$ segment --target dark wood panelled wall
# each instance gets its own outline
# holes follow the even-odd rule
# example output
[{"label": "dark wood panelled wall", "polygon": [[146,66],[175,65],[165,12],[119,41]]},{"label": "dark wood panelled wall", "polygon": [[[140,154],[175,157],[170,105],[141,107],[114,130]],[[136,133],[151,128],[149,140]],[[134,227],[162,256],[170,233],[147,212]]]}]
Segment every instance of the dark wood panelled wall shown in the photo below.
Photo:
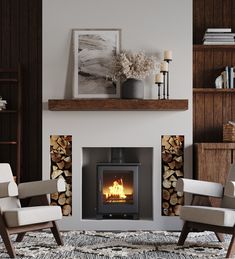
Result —
[{"label": "dark wood panelled wall", "polygon": [[[230,90],[220,91],[213,91],[216,77],[224,70],[225,66],[235,66],[235,46],[205,46],[201,45],[205,30],[209,27],[231,27],[233,32],[235,32],[235,0],[193,0],[193,40],[194,44],[193,53],[193,82],[194,92],[193,102],[194,102],[193,116],[194,134],[194,142],[217,142],[222,141],[222,126],[229,120],[235,120],[235,92]],[[208,90],[205,88],[211,88]]]},{"label": "dark wood panelled wall", "polygon": [[[22,70],[22,154],[21,177],[21,181],[27,181],[41,179],[42,169],[42,0],[0,0],[0,67],[16,67],[18,62],[22,65]],[[5,146],[0,148],[0,162],[9,160],[14,165],[14,151],[12,147]],[[1,136],[4,132],[11,131],[15,126],[13,122],[3,116],[0,117],[0,137],[3,138],[6,136]]]}]

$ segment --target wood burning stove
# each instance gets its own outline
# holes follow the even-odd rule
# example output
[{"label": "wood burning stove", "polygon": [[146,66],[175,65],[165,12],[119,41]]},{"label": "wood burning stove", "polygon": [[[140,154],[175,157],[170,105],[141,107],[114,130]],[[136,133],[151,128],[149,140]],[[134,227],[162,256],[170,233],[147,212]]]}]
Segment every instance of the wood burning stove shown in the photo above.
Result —
[{"label": "wood burning stove", "polygon": [[97,218],[132,218],[137,219],[139,211],[138,210],[138,174],[140,163],[98,163],[97,166]]}]

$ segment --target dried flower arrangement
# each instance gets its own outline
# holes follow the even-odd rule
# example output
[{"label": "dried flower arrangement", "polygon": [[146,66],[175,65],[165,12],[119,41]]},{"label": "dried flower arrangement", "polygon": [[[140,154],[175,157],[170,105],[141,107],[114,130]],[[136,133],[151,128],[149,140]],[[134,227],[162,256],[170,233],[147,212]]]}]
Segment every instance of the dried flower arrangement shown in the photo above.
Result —
[{"label": "dried flower arrangement", "polygon": [[115,82],[119,79],[124,80],[130,78],[138,79],[142,80],[143,79],[147,76],[155,72],[157,65],[154,57],[149,57],[145,55],[143,51],[141,51],[136,53],[126,52],[122,52],[114,57],[113,60],[113,64],[111,72],[112,78]]}]

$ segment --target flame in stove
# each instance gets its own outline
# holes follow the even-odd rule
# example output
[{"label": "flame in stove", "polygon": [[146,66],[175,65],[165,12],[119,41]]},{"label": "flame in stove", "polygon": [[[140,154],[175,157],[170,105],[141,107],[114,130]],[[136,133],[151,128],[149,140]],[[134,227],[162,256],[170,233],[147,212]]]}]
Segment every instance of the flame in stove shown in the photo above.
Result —
[{"label": "flame in stove", "polygon": [[107,187],[109,188],[109,192],[105,194],[107,200],[109,197],[115,197],[121,199],[126,199],[127,196],[125,195],[124,191],[124,187],[122,178],[119,179],[114,181],[112,186]]}]

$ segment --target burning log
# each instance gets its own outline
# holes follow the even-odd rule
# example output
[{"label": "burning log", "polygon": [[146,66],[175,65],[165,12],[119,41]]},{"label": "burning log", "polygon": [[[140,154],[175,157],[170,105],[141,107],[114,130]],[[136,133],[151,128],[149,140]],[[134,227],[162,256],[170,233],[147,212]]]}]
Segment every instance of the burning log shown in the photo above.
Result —
[{"label": "burning log", "polygon": [[61,193],[55,193],[51,194],[51,205],[61,206],[63,216],[72,216],[72,136],[60,136],[54,135],[50,137],[50,144],[51,166],[51,179],[63,178],[66,183],[66,191]]},{"label": "burning log", "polygon": [[183,193],[176,191],[175,187],[178,179],[184,176],[183,170],[184,156],[183,158],[184,144],[184,136],[162,136],[162,195],[162,215],[169,216],[178,216],[180,211],[181,206],[184,204],[184,198]]}]

